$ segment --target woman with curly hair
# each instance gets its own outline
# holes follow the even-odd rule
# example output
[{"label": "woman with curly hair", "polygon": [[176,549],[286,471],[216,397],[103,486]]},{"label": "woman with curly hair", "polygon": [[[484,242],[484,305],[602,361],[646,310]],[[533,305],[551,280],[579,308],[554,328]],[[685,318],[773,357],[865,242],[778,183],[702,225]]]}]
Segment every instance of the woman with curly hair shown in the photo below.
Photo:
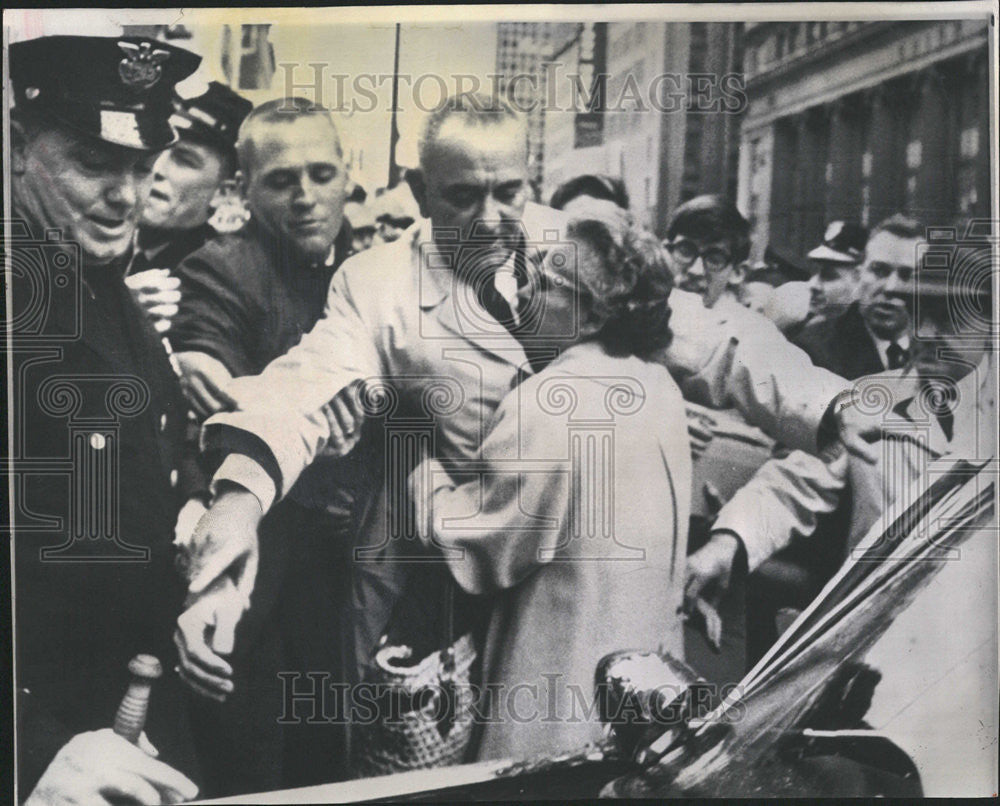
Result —
[{"label": "woman with curly hair", "polygon": [[602,736],[593,692],[595,665],[608,652],[629,648],[657,649],[683,657],[682,627],[678,614],[684,583],[691,468],[683,398],[667,370],[648,358],[670,342],[668,297],[673,283],[662,249],[651,235],[620,223],[580,220],[571,223],[568,242],[548,251],[519,312],[536,345],[540,340],[558,350],[558,356],[543,370],[514,388],[501,404],[487,430],[478,463],[467,468],[448,467],[428,458],[409,479],[424,540],[442,551],[456,580],[469,593],[495,595],[483,653],[483,680],[487,697],[479,707],[485,721],[479,758],[521,757],[577,748]]}]

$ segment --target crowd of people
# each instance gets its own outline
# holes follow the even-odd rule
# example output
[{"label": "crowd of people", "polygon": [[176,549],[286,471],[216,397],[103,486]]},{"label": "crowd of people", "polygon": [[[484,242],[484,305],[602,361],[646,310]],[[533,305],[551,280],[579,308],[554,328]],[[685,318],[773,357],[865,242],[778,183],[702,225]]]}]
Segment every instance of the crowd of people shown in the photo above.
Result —
[{"label": "crowd of people", "polygon": [[[736,578],[745,575],[743,669],[765,652],[789,617],[809,604],[896,493],[898,467],[880,477],[875,424],[841,401],[856,380],[876,375],[895,386],[894,413],[932,411],[912,450],[984,460],[995,442],[994,359],[987,335],[970,342],[949,302],[958,293],[990,312],[991,288],[976,277],[917,283],[925,223],[900,211],[871,228],[835,220],[801,267],[772,245],[751,265],[750,225],[730,199],[708,194],[686,200],[654,235],[636,223],[621,179],[581,173],[542,204],[529,180],[526,121],[500,98],[456,94],[429,115],[404,183],[369,195],[349,177],[335,120],[324,107],[295,96],[254,105],[221,83],[185,100],[174,87],[198,68],[199,57],[171,44],[138,38],[44,37],[10,46],[12,214],[36,240],[57,229],[80,256],[79,333],[19,366],[15,418],[27,458],[64,456],[73,417],[90,416],[82,485],[51,474],[20,478],[19,500],[34,520],[15,535],[20,797],[33,804],[130,800],[156,803],[345,780],[377,769],[378,736],[351,711],[351,691],[382,679],[387,648],[406,647],[413,659],[465,656],[480,718],[450,760],[517,758],[580,747],[603,735],[596,713],[577,700],[592,695],[595,665],[610,651],[639,647],[685,657],[685,623],[723,644],[718,605]],[[714,487],[694,483],[705,447],[724,440],[723,419],[757,431],[768,450],[703,517],[693,512]],[[161,657],[168,672],[154,685],[147,731],[137,747],[107,729],[128,679],[127,661],[140,651]],[[87,564],[46,559],[44,517],[89,528]],[[114,378],[135,379],[141,399],[112,431],[104,412]],[[111,462],[115,450],[108,515],[81,514],[101,462]],[[316,713],[318,687],[342,693],[338,718]],[[60,405],[51,387],[57,377],[78,383],[76,409]],[[55,336],[76,302],[53,295],[48,320]],[[241,213],[220,217],[220,200],[238,187]],[[518,688],[535,691],[531,705],[512,699]]]}]

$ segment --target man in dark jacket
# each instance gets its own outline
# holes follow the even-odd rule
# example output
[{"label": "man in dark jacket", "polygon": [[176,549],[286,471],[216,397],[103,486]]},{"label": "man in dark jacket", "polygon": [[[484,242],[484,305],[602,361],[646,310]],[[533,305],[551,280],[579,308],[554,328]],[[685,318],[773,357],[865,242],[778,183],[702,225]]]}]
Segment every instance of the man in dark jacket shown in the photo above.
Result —
[{"label": "man in dark jacket", "polygon": [[909,316],[905,307],[894,292],[901,283],[908,281],[919,240],[923,235],[923,229],[916,220],[900,215],[895,215],[881,223],[873,232],[865,251],[865,257],[859,271],[857,300],[840,315],[830,319],[821,319],[805,327],[793,342],[806,352],[817,366],[827,369],[849,380],[905,366],[909,355]]},{"label": "man in dark jacket", "polygon": [[[256,374],[299,342],[322,315],[332,275],[351,251],[351,232],[343,217],[347,180],[338,133],[328,112],[302,99],[292,98],[263,104],[249,115],[239,133],[239,182],[252,218],[241,231],[215,239],[183,261],[177,271],[182,283],[182,299],[169,336],[177,357],[191,404],[201,416],[236,404],[225,390],[230,378]],[[199,707],[200,740],[212,758],[209,788],[219,792],[287,787],[337,779],[345,753],[341,731],[336,725],[279,724],[291,692],[311,689],[310,672],[339,677],[341,588],[349,559],[353,492],[364,477],[362,455],[319,463],[262,523],[260,533],[265,557],[248,616],[241,624],[237,644],[241,652],[231,659],[238,680],[224,703],[204,702]],[[193,689],[215,700],[196,679],[187,678]],[[278,672],[299,673],[300,679],[279,678]]]},{"label": "man in dark jacket", "polygon": [[19,794],[31,803],[102,802],[119,798],[166,803],[193,797],[197,788],[175,768],[193,769],[180,683],[171,674],[154,685],[147,731],[161,758],[155,760],[145,739],[136,747],[109,729],[129,681],[128,662],[137,653],[155,654],[172,667],[171,626],[184,596],[173,566],[172,538],[184,481],[177,470],[187,408],[161,344],[122,280],[138,214],[158,153],[176,138],[169,121],[173,86],[197,69],[198,56],[155,40],[120,37],[47,37],[12,44],[9,52],[15,102],[11,139],[13,296],[12,357],[16,383],[14,430],[16,607]]},{"label": "man in dark jacket", "polygon": [[809,282],[809,316],[815,320],[821,318],[833,318],[841,314],[855,301],[860,277],[860,265],[864,258],[865,247],[869,236],[868,229],[855,222],[838,220],[830,223],[825,231],[823,242],[808,253],[807,257],[812,276]]},{"label": "man in dark jacket", "polygon": [[203,94],[180,102],[171,122],[179,132],[179,141],[161,156],[155,165],[153,181],[142,205],[142,216],[126,281],[160,333],[167,330],[180,298],[178,280],[170,274],[184,258],[202,246],[216,231],[210,223],[224,183],[231,182],[236,168],[235,144],[239,126],[252,108],[252,103],[219,82],[211,82]]}]

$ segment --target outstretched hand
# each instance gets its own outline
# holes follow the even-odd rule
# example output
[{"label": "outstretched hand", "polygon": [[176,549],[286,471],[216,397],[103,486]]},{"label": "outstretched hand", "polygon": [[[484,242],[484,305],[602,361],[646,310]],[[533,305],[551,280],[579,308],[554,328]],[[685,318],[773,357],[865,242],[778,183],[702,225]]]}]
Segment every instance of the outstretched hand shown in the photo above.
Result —
[{"label": "outstretched hand", "polygon": [[177,671],[183,681],[195,692],[212,700],[223,702],[233,690],[232,667],[225,657],[231,655],[234,649],[236,628],[249,603],[239,592],[229,576],[223,576],[199,595],[190,597],[188,606],[178,619],[174,639],[180,659]]},{"label": "outstretched hand", "polygon": [[189,584],[189,592],[193,595],[201,594],[226,573],[231,576],[239,593],[248,601],[254,587],[258,563],[258,541],[257,530],[263,515],[260,503],[252,493],[234,485],[231,489],[221,492],[198,523],[191,537],[186,556],[186,571]]},{"label": "outstretched hand", "polygon": [[741,545],[735,535],[721,531],[713,534],[708,543],[688,557],[687,573],[682,610],[689,617],[693,617],[703,628],[710,644],[716,651],[720,651],[722,626],[718,611],[718,605],[728,590],[731,578],[734,561]]}]

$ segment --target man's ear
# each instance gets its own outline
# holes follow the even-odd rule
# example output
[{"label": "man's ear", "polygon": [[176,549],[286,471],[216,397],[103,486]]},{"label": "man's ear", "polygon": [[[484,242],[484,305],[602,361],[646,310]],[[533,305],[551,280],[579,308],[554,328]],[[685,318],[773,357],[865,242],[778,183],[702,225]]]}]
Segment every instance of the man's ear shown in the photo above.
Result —
[{"label": "man's ear", "polygon": [[10,162],[12,174],[21,175],[26,171],[27,165],[26,152],[28,145],[28,138],[27,133],[23,125],[18,121],[12,118],[10,122],[11,140],[11,158]]},{"label": "man's ear", "polygon": [[406,181],[409,186],[414,198],[418,204],[421,216],[425,218],[429,218],[429,212],[427,208],[427,197],[424,176],[421,170],[413,169],[406,172]]}]

